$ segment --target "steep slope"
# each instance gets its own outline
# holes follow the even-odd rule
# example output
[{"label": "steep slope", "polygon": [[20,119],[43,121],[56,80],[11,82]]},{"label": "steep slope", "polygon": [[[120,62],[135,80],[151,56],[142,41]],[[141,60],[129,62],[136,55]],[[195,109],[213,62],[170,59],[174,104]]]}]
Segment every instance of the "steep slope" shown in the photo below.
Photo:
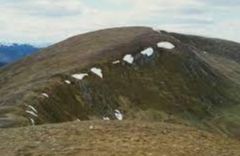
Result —
[{"label": "steep slope", "polygon": [[[39,53],[24,59],[0,70],[0,112],[1,116],[0,121],[1,127],[13,127],[34,124],[40,124],[79,120],[126,120],[163,121],[169,123],[179,123],[194,126],[232,136],[239,137],[240,119],[239,57],[240,45],[232,42],[164,32],[159,32],[143,27],[127,27],[102,30],[73,37],[43,50]],[[153,48],[142,52],[149,47]]]}]

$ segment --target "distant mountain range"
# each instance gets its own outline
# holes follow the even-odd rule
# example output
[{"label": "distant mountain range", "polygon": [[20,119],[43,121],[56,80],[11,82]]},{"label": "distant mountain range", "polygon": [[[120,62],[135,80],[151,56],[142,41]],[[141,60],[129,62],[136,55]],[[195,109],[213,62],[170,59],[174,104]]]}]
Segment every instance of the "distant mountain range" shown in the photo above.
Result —
[{"label": "distant mountain range", "polygon": [[0,67],[5,65],[7,63],[0,62]]},{"label": "distant mountain range", "polygon": [[37,52],[40,48],[34,46],[29,44],[19,44],[15,43],[11,44],[0,43],[0,66],[2,66],[9,63],[13,62],[19,59],[30,55],[35,52]]}]

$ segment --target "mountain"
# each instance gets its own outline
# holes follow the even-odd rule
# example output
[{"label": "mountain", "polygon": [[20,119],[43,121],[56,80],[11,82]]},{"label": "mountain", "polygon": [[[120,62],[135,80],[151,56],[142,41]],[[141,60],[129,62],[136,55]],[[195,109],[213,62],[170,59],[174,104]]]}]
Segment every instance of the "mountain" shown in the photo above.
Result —
[{"label": "mountain", "polygon": [[14,43],[12,44],[8,44],[0,43],[0,62],[6,63],[10,63],[27,56],[31,55],[33,53],[38,51],[40,49],[38,48],[28,44],[18,44]]},{"label": "mountain", "polygon": [[5,65],[5,63],[1,62],[0,63],[0,67]]},{"label": "mountain", "polygon": [[[26,151],[31,153],[31,149],[27,148],[34,140],[43,137],[38,146],[44,148],[44,140],[52,139],[49,134],[56,138],[68,140],[73,144],[78,141],[71,137],[80,134],[80,139],[92,134],[93,138],[88,146],[74,149],[79,152],[84,147],[86,153],[98,137],[100,143],[111,142],[111,138],[119,138],[121,133],[125,138],[120,138],[119,142],[123,144],[133,136],[147,149],[156,145],[141,140],[157,136],[156,143],[163,139],[174,138],[169,143],[178,142],[176,146],[183,145],[178,149],[185,149],[194,144],[192,149],[196,149],[191,155],[222,155],[222,148],[234,155],[239,154],[240,143],[232,138],[240,139],[240,43],[218,39],[174,33],[163,31],[157,31],[147,27],[126,27],[101,30],[75,36],[44,49],[37,53],[16,62],[0,70],[0,127],[7,128],[34,125],[43,125],[34,127],[18,128],[11,130],[7,130],[0,136],[0,140],[11,140],[8,136],[16,135],[13,140],[19,140],[18,145],[24,142],[23,140],[30,140],[24,145],[24,150],[16,151],[20,153]],[[11,144],[10,141],[0,148],[9,151],[13,151],[7,145]],[[209,153],[212,146],[216,147],[217,152]],[[98,150],[104,153],[103,146],[95,146]],[[117,152],[118,146],[116,141],[112,148]],[[68,141],[58,144],[59,151],[64,150],[60,147]],[[157,123],[166,125],[161,128],[156,127]],[[50,144],[55,150],[54,138]],[[49,123],[62,123],[56,127]],[[22,131],[26,134],[17,139]],[[183,143],[185,139],[189,141],[189,145]],[[136,129],[130,126],[136,122]],[[113,125],[108,130],[108,123]],[[169,145],[170,149],[174,151],[174,147]],[[169,129],[172,129],[171,134],[167,133]],[[203,143],[210,144],[206,148]],[[202,153],[197,152],[198,146]],[[65,125],[61,122],[71,122]],[[180,137],[189,134],[187,138]],[[79,128],[84,130],[72,131]],[[123,145],[119,150],[124,151]],[[143,132],[137,136],[136,132]],[[28,135],[35,136],[28,139]],[[119,122],[111,120],[124,120]],[[199,137],[206,133],[207,136]],[[202,143],[196,144],[201,139]],[[89,134],[88,130],[94,131]],[[164,135],[159,134],[162,130]],[[145,123],[150,125],[144,127]],[[230,143],[224,141],[229,139]],[[130,146],[127,142],[126,147]],[[163,152],[163,149],[157,152]]]}]

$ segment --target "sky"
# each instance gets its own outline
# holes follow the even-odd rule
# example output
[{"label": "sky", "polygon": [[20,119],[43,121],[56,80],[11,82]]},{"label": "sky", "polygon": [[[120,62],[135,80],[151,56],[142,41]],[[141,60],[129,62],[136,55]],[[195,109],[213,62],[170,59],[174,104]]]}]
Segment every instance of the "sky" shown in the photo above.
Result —
[{"label": "sky", "polygon": [[105,28],[125,26],[147,26],[167,31],[191,34],[221,38],[240,42],[240,0],[0,0],[0,42],[6,42],[28,43],[36,45],[52,44],[58,42],[74,35]]}]

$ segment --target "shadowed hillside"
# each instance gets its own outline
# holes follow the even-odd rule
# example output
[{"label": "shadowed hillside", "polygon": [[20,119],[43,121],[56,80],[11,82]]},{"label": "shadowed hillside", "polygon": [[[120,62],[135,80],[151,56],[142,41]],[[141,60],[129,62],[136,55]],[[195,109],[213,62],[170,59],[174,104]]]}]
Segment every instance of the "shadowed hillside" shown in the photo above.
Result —
[{"label": "shadowed hillside", "polygon": [[239,58],[240,44],[228,41],[157,31],[144,27],[124,27],[97,31],[73,37],[42,50],[41,52],[17,62],[0,70],[0,127],[14,127],[39,124],[56,123],[78,120],[125,120],[148,121],[160,121],[168,123],[177,123],[196,127],[218,133],[239,138],[240,118],[240,73]]}]

